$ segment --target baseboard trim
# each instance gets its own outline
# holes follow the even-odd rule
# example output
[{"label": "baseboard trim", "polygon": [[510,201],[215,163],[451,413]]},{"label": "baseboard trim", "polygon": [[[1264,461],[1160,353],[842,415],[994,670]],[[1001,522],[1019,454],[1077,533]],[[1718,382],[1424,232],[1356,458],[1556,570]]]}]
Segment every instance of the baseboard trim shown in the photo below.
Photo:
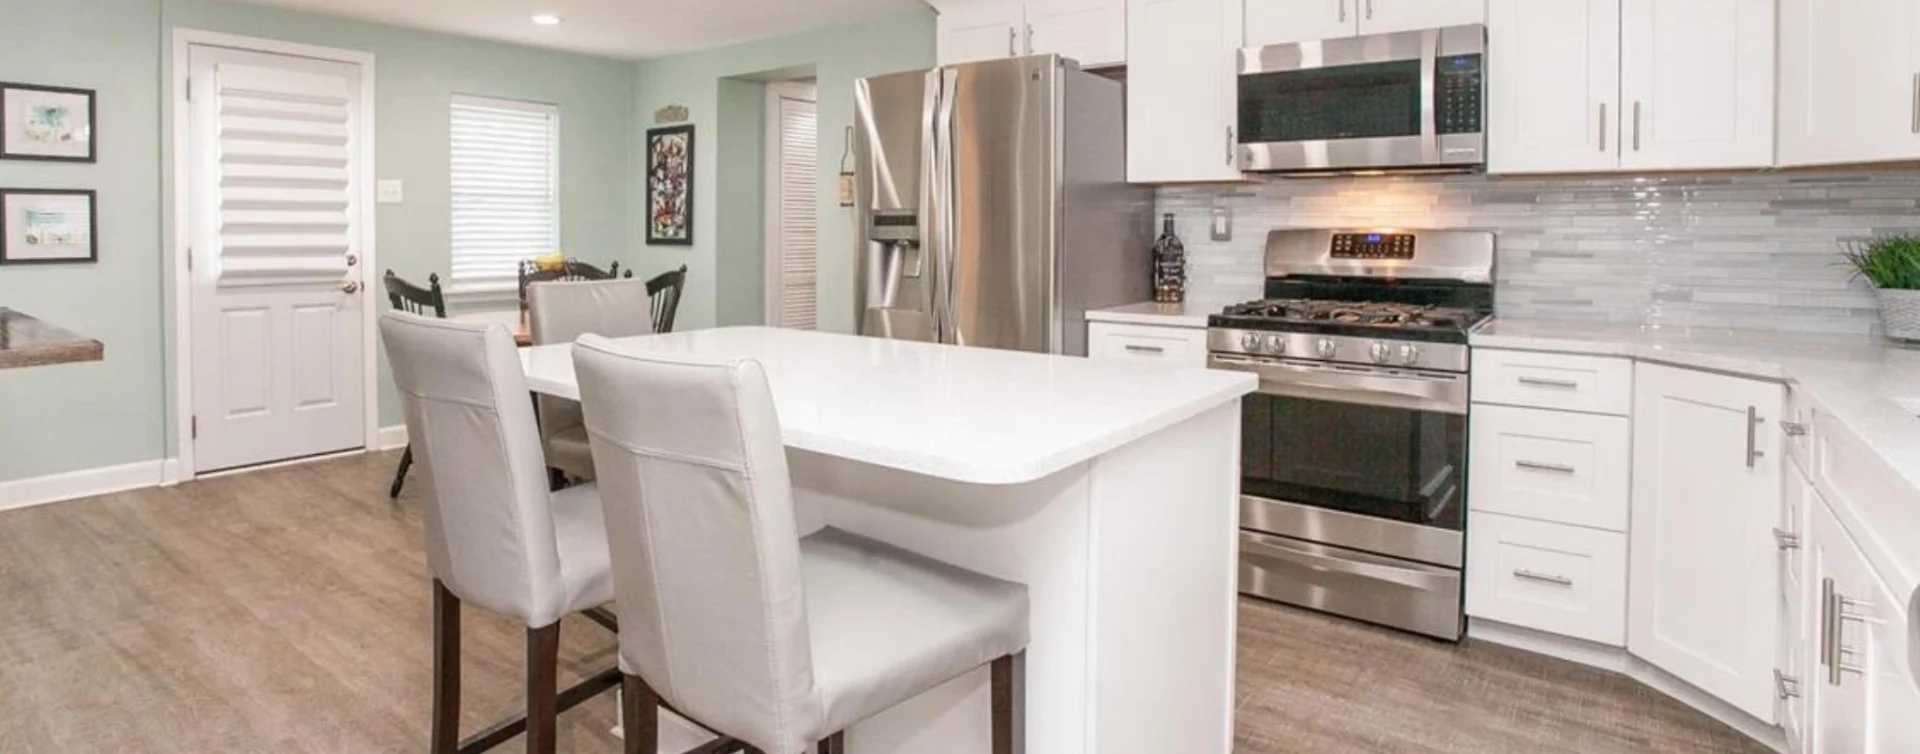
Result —
[{"label": "baseboard trim", "polygon": [[1730,727],[1753,740],[1781,754],[1786,754],[1788,748],[1784,732],[1779,726],[1768,724],[1629,653],[1626,649],[1547,633],[1523,627],[1476,618],[1469,618],[1467,634],[1470,638],[1559,659],[1623,675],[1688,706]]},{"label": "baseboard trim", "polygon": [[167,461],[157,459],[127,464],[0,482],[0,511],[12,510],[147,487],[158,486],[166,482]]},{"label": "baseboard trim", "polygon": [[376,450],[390,450],[405,447],[408,443],[407,427],[403,424],[394,426],[382,427],[377,431],[377,439]]}]

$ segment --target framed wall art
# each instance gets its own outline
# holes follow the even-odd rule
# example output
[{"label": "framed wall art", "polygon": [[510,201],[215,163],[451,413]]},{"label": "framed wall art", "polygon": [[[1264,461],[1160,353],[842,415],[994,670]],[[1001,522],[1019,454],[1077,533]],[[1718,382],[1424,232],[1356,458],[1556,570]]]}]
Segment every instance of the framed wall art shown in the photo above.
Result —
[{"label": "framed wall art", "polygon": [[0,189],[0,265],[23,264],[88,263],[98,262],[96,194],[90,190]]},{"label": "framed wall art", "polygon": [[648,129],[647,134],[647,185],[648,217],[646,240],[648,244],[673,245],[691,245],[693,241],[694,126],[689,125]]},{"label": "framed wall art", "polygon": [[94,133],[96,92],[90,90],[0,82],[0,159],[59,161],[92,163],[96,161]]}]

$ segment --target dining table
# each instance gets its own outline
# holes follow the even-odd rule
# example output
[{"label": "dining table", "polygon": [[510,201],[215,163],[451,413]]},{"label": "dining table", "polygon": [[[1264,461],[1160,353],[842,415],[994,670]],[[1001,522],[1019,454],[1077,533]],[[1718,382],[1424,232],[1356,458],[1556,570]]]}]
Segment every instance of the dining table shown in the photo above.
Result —
[{"label": "dining table", "polygon": [[[831,526],[1028,587],[1032,608],[1025,672],[1025,750],[1053,754],[1225,754],[1232,749],[1237,588],[1240,398],[1258,385],[1253,375],[1213,370],[1142,368],[1080,358],[765,327],[735,327],[615,339],[616,347],[633,352],[759,361],[765,371],[787,450],[797,525],[803,533]],[[981,668],[848,729],[847,749],[867,754],[988,753],[989,673]],[[521,348],[522,365],[533,392],[578,400],[570,343]]]}]

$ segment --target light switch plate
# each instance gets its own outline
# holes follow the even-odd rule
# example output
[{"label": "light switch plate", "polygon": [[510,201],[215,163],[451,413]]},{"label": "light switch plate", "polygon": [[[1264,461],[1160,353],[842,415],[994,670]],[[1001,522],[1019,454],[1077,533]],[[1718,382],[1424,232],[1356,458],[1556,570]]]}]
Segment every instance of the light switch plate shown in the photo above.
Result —
[{"label": "light switch plate", "polygon": [[1212,211],[1212,215],[1210,231],[1212,241],[1231,241],[1231,211],[1224,207],[1214,207]]},{"label": "light switch plate", "polygon": [[404,191],[403,180],[379,180],[376,185],[377,193],[377,202],[381,204],[399,204],[404,202]]}]

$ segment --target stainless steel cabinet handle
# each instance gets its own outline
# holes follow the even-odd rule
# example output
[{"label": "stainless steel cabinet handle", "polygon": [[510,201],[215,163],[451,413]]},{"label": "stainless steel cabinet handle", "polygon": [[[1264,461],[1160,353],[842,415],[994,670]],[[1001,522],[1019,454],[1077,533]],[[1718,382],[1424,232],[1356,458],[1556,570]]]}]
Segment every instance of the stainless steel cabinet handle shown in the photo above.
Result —
[{"label": "stainless steel cabinet handle", "polygon": [[1799,679],[1786,675],[1778,669],[1774,669],[1774,677],[1777,698],[1782,699],[1797,698],[1801,696],[1800,683]]},{"label": "stainless steel cabinet handle", "polygon": [[1636,152],[1641,150],[1641,117],[1642,103],[1636,100],[1633,104],[1633,109],[1632,118],[1633,122],[1632,139],[1633,148]]},{"label": "stainless steel cabinet handle", "polygon": [[1560,586],[1571,587],[1574,583],[1572,579],[1562,576],[1538,573],[1524,569],[1517,569],[1513,571],[1513,575],[1518,578],[1535,581],[1555,584]]},{"label": "stainless steel cabinet handle", "polygon": [[1014,27],[1008,26],[1008,56],[1013,57],[1017,56],[1016,45],[1017,33]]},{"label": "stainless steel cabinet handle", "polygon": [[1758,427],[1765,420],[1757,414],[1757,407],[1750,406],[1747,411],[1747,425],[1746,442],[1747,446],[1746,464],[1748,468],[1754,468],[1759,458],[1764,457],[1765,453],[1758,446]]},{"label": "stainless steel cabinet handle", "polygon": [[1775,540],[1777,549],[1785,550],[1798,549],[1801,545],[1801,539],[1799,535],[1795,533],[1786,531],[1777,527],[1773,527],[1772,533]]},{"label": "stainless steel cabinet handle", "polygon": [[1033,36],[1034,34],[1033,28],[1030,23],[1025,26],[1026,54],[1034,54]]},{"label": "stainless steel cabinet handle", "polygon": [[1231,125],[1226,128],[1226,164],[1230,166],[1234,164],[1234,129]]},{"label": "stainless steel cabinet handle", "polygon": [[1607,151],[1607,104],[1603,102],[1599,104],[1599,134],[1598,147],[1599,151],[1603,153]]},{"label": "stainless steel cabinet handle", "polygon": [[1911,129],[1913,133],[1920,134],[1920,73],[1915,73],[1913,79],[1913,91],[1911,96],[1912,104]]},{"label": "stainless steel cabinet handle", "polygon": [[1128,344],[1124,346],[1125,351],[1140,353],[1149,353],[1160,354],[1165,352],[1165,347],[1133,344]]},{"label": "stainless steel cabinet handle", "polygon": [[1374,0],[1366,0],[1366,18],[1370,20],[1373,18],[1374,12]]},{"label": "stainless steel cabinet handle", "polygon": [[1820,627],[1819,648],[1821,664],[1827,666],[1827,680],[1830,685],[1838,687],[1841,683],[1840,639],[1841,627],[1837,602],[1838,596],[1833,578],[1824,578],[1821,587]]},{"label": "stainless steel cabinet handle", "polygon": [[1338,0],[1338,20],[1343,23],[1347,20],[1346,0]]},{"label": "stainless steel cabinet handle", "polygon": [[1547,387],[1567,389],[1574,389],[1580,387],[1576,381],[1531,377],[1522,376],[1515,379],[1519,384],[1537,387]]},{"label": "stainless steel cabinet handle", "polygon": [[1542,471],[1570,474],[1576,473],[1576,468],[1570,465],[1522,460],[1518,460],[1513,464],[1519,468]]},{"label": "stainless steel cabinet handle", "polygon": [[1808,434],[1808,426],[1804,423],[1787,421],[1783,421],[1779,423],[1782,430],[1787,436],[1803,436]]}]

